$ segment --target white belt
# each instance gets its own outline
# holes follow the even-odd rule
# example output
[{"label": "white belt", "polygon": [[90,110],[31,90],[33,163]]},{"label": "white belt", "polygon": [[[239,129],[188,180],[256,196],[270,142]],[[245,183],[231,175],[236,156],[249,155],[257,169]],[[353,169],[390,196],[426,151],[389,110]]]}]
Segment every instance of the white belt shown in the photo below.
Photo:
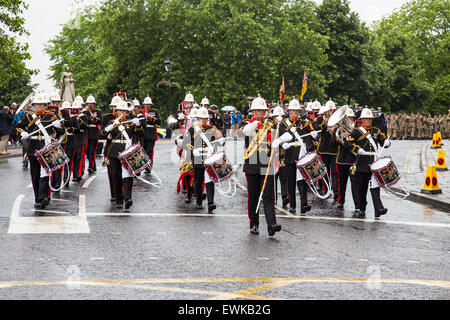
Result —
[{"label": "white belt", "polygon": [[146,125],[147,128],[154,128],[154,126],[152,125]]},{"label": "white belt", "polygon": [[112,143],[125,144],[126,142],[126,140],[124,139],[120,140],[112,140]]},{"label": "white belt", "polygon": [[73,136],[75,134],[71,133],[67,133],[68,136]]},{"label": "white belt", "polygon": [[38,136],[30,136],[29,139],[34,140],[38,140],[40,141],[44,139],[44,136],[40,135]]},{"label": "white belt", "polygon": [[84,133],[85,130],[84,129],[80,129],[80,132]]},{"label": "white belt", "polygon": [[92,127],[96,128],[98,126],[91,124],[89,125],[88,126],[88,127]]}]

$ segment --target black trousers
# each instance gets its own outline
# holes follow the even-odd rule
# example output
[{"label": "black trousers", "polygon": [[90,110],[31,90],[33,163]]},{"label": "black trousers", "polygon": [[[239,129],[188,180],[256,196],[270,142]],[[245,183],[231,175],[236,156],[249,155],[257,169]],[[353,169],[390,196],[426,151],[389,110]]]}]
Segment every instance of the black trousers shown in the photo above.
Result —
[{"label": "black trousers", "polygon": [[110,192],[111,198],[115,198],[116,197],[115,193],[114,184],[114,178],[111,170],[111,166],[109,164],[107,167],[108,180],[109,182]]},{"label": "black trousers", "polygon": [[350,175],[350,171],[351,165],[347,165],[337,164],[336,169],[338,176],[338,187],[339,185],[338,191],[339,195],[338,202],[340,204],[344,204],[345,202],[346,191],[348,179],[350,176],[351,191],[355,209],[359,208],[358,203],[358,196],[355,175]]},{"label": "black trousers", "polygon": [[[192,177],[190,176],[185,176],[183,179],[184,182],[182,183],[183,187],[183,190],[187,190],[187,198],[190,199],[194,193],[194,189],[191,185],[190,186]],[[184,188],[185,187],[187,188]]]},{"label": "black trousers", "polygon": [[290,208],[296,208],[296,187],[298,188],[301,202],[301,206],[307,206],[307,186],[305,181],[303,180],[296,181],[297,168],[295,163],[291,164],[286,164],[287,174],[287,192],[290,204]]},{"label": "black trousers", "polygon": [[326,167],[327,171],[326,179],[328,179],[328,176],[331,176],[331,183],[329,179],[328,181],[332,189],[334,196],[337,197],[338,195],[338,176],[336,170],[336,155],[332,155],[322,154],[324,155],[320,155],[322,160]]},{"label": "black trousers", "polygon": [[[367,201],[367,192],[372,173],[365,173],[357,172],[355,173],[357,187],[358,199],[359,209],[362,211],[366,211]],[[370,190],[371,192],[372,200],[374,207],[375,212],[380,209],[383,209],[384,207],[381,201],[380,194],[380,188],[378,187]]]},{"label": "black trousers", "polygon": [[42,178],[40,176],[41,165],[38,159],[33,155],[28,155],[30,166],[31,180],[34,192],[35,199],[35,203],[41,202],[45,198],[50,196],[49,188],[49,176]]},{"label": "black trousers", "polygon": [[127,200],[132,198],[133,177],[122,178],[122,164],[118,158],[110,158],[110,165],[109,165],[112,175],[114,186],[115,196],[117,204],[122,204],[124,200]]},{"label": "black trousers", "polygon": [[[246,173],[247,186],[248,194],[248,200],[247,204],[248,210],[248,215],[250,222],[250,228],[255,225],[259,227],[259,212],[256,212],[256,209],[261,191],[264,181],[265,176],[258,174],[250,174]],[[273,183],[274,175],[268,175],[267,180],[263,194],[262,199],[262,203],[264,206],[264,212],[267,224],[267,225],[271,225],[276,224],[275,210],[274,205],[274,190]]]},{"label": "black trousers", "polygon": [[[202,196],[203,194],[202,189],[204,181],[205,169],[203,168],[194,168],[195,189],[196,201],[197,205],[202,205],[202,200],[203,202]],[[214,202],[214,182],[210,182],[205,185],[205,186],[208,203],[209,204],[213,204]],[[189,189],[188,192],[189,194]]]},{"label": "black trousers", "polygon": [[[74,145],[67,145],[67,143],[64,147],[65,152],[69,159],[68,168],[70,169],[67,169],[66,165],[64,168],[64,181],[66,181],[68,179],[70,179],[70,173],[73,172],[74,168],[74,159],[76,150]],[[69,180],[67,184],[69,184],[70,181]]]},{"label": "black trousers", "polygon": [[77,145],[75,150],[75,154],[73,160],[73,167],[72,171],[73,175],[73,178],[82,177],[83,173],[83,162],[82,164],[84,149],[84,145]]},{"label": "black trousers", "polygon": [[[287,178],[288,180],[287,170],[286,166],[280,166],[279,169],[279,171],[276,176],[276,179],[279,179],[280,183],[281,193],[282,199],[286,199],[284,198],[288,197],[287,192]],[[275,190],[276,198],[278,190]],[[278,185],[276,182],[276,187],[278,187]]]},{"label": "black trousers", "polygon": [[143,146],[144,150],[150,158],[152,161],[152,167],[153,165],[153,152],[154,150],[155,140],[144,140],[144,142]]},{"label": "black trousers", "polygon": [[98,140],[94,140],[90,139],[91,140],[88,140],[86,152],[89,164],[89,168],[95,171],[96,171],[96,162],[95,162]]}]

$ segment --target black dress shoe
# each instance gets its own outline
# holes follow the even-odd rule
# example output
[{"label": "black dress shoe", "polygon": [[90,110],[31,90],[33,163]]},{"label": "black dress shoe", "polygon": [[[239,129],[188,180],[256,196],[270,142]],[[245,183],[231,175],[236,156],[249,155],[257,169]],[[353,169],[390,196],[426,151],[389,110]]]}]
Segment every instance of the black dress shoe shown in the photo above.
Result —
[{"label": "black dress shoe", "polygon": [[35,209],[36,208],[40,208],[41,207],[41,203],[39,202],[38,202],[34,204]]},{"label": "black dress shoe", "polygon": [[202,200],[206,200],[207,196],[206,193],[203,193],[201,197]]},{"label": "black dress shoe", "polygon": [[186,197],[185,199],[185,203],[191,203],[191,198]]},{"label": "black dress shoe", "polygon": [[378,217],[387,213],[388,209],[386,208],[382,208],[384,209],[378,209],[375,213],[375,217]]},{"label": "black dress shoe", "polygon": [[72,180],[72,182],[77,182],[78,180],[78,178],[77,177],[73,177]]},{"label": "black dress shoe", "polygon": [[203,209],[203,208],[202,204],[196,204],[196,209]]},{"label": "black dress shoe", "polygon": [[129,209],[132,205],[133,203],[131,199],[127,199],[126,201],[125,199],[125,209]]},{"label": "black dress shoe", "polygon": [[257,225],[253,225],[250,229],[250,232],[253,234],[259,234],[259,227]]},{"label": "black dress shoe", "polygon": [[121,203],[117,204],[116,205],[117,210],[118,209],[122,209],[123,208],[123,204]]},{"label": "black dress shoe", "polygon": [[301,213],[305,213],[311,210],[311,206],[309,205],[305,205],[307,206],[302,206],[301,209]]},{"label": "black dress shoe", "polygon": [[355,214],[353,215],[358,215],[360,213],[360,209],[356,208],[358,209],[355,209],[353,213]]},{"label": "black dress shoe", "polygon": [[365,211],[363,211],[361,210],[358,216],[360,218],[365,218]]},{"label": "black dress shoe", "polygon": [[45,209],[49,203],[50,201],[50,199],[46,197],[46,198],[43,199],[41,203],[41,209]]},{"label": "black dress shoe", "polygon": [[116,202],[116,198],[115,197],[111,197],[110,200],[112,202]]},{"label": "black dress shoe", "polygon": [[339,204],[338,203],[337,208],[342,210],[343,208],[344,210],[344,205],[343,204]]},{"label": "black dress shoe", "polygon": [[208,213],[213,213],[213,212],[216,208],[216,206],[213,202],[213,204],[208,204]]},{"label": "black dress shoe", "polygon": [[268,226],[268,230],[269,236],[272,236],[277,232],[281,231],[281,225],[277,224],[272,225]]},{"label": "black dress shoe", "polygon": [[289,205],[289,200],[286,196],[286,198],[283,198],[282,202],[283,208],[286,208],[287,206],[288,203]]},{"label": "black dress shoe", "polygon": [[93,172],[93,170],[89,168],[88,171],[89,174],[92,174]]},{"label": "black dress shoe", "polygon": [[289,208],[289,212],[295,214],[296,212],[296,208],[291,208],[293,207]]}]

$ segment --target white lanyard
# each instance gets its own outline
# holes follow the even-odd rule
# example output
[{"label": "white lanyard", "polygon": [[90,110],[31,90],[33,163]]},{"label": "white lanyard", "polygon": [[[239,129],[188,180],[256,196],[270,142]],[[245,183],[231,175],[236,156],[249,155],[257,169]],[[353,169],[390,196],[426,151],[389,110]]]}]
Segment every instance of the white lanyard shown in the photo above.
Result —
[{"label": "white lanyard", "polygon": [[[298,133],[295,126],[292,126],[290,129],[290,130],[294,135],[294,136],[300,144],[301,146],[302,147],[306,149],[306,148],[304,144],[303,140]],[[292,123],[288,120],[290,119],[286,119],[285,121],[288,126],[292,125],[290,124]]]},{"label": "white lanyard", "polygon": [[[208,139],[202,131],[200,134],[200,136],[202,139],[206,144],[211,153],[215,150],[214,149],[212,145]],[[194,128],[196,132],[197,132],[201,131],[200,127],[196,125],[195,124]]]},{"label": "white lanyard", "polygon": [[[51,142],[51,138],[43,125],[42,125],[40,117],[35,123],[41,131],[43,133],[45,142],[46,145],[50,143]],[[37,117],[35,113],[33,113],[32,116],[33,120],[34,119]]]},{"label": "white lanyard", "polygon": [[126,142],[126,148],[130,147],[132,143],[132,142],[123,125],[120,125],[118,128],[121,133],[125,138]]},{"label": "white lanyard", "polygon": [[[368,135],[365,137],[367,138],[374,149],[374,151],[377,151],[377,146],[372,137],[369,132]],[[367,132],[364,127],[361,126],[359,129],[363,132],[364,135]]]}]

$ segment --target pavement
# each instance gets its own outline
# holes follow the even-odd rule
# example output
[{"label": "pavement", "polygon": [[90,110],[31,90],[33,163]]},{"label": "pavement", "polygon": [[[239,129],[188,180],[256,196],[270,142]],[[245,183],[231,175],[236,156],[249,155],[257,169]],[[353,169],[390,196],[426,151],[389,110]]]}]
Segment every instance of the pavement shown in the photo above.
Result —
[{"label": "pavement", "polygon": [[408,189],[410,194],[406,199],[425,204],[432,207],[438,208],[446,213],[450,213],[450,171],[436,171],[439,187],[443,192],[439,194],[426,194],[420,192],[424,187],[427,166],[432,166],[436,165],[438,150],[444,150],[445,152],[447,167],[450,159],[450,140],[445,140],[440,149],[431,149],[432,142],[425,140],[406,140],[404,141],[394,140],[389,148],[386,149],[382,156],[391,156],[400,172],[401,177],[399,182],[393,186],[395,190],[400,191],[401,185]]},{"label": "pavement", "polygon": [[[318,199],[309,192],[308,197],[313,209],[305,216],[276,210],[277,218],[283,229],[273,237],[268,236],[266,223],[261,209],[260,235],[250,235],[246,208],[247,193],[239,188],[234,198],[227,198],[217,192],[215,199],[217,206],[214,214],[208,214],[206,207],[197,211],[194,203],[184,204],[184,194],[177,194],[178,161],[173,142],[169,140],[159,140],[155,148],[154,172],[160,176],[164,186],[158,189],[135,180],[133,188],[133,205],[129,211],[116,209],[110,202],[106,169],[101,166],[102,159],[97,159],[97,174],[85,175],[80,183],[71,183],[59,193],[52,193],[52,200],[46,210],[35,209],[29,171],[21,167],[20,158],[11,158],[0,162],[0,256],[0,299],[135,299],[139,300],[206,299],[255,299],[259,300],[288,299],[450,299],[449,245],[450,217],[441,210],[411,201],[401,201],[382,192],[382,199],[389,212],[379,219],[374,219],[370,195],[366,219],[354,218],[352,201],[346,202],[344,211],[337,210],[332,199]],[[235,165],[235,177],[240,184],[246,185],[242,168],[243,140],[227,142],[227,156]],[[395,160],[401,172],[409,151],[413,154],[417,143],[405,141],[394,141],[392,151],[405,156]]]}]

